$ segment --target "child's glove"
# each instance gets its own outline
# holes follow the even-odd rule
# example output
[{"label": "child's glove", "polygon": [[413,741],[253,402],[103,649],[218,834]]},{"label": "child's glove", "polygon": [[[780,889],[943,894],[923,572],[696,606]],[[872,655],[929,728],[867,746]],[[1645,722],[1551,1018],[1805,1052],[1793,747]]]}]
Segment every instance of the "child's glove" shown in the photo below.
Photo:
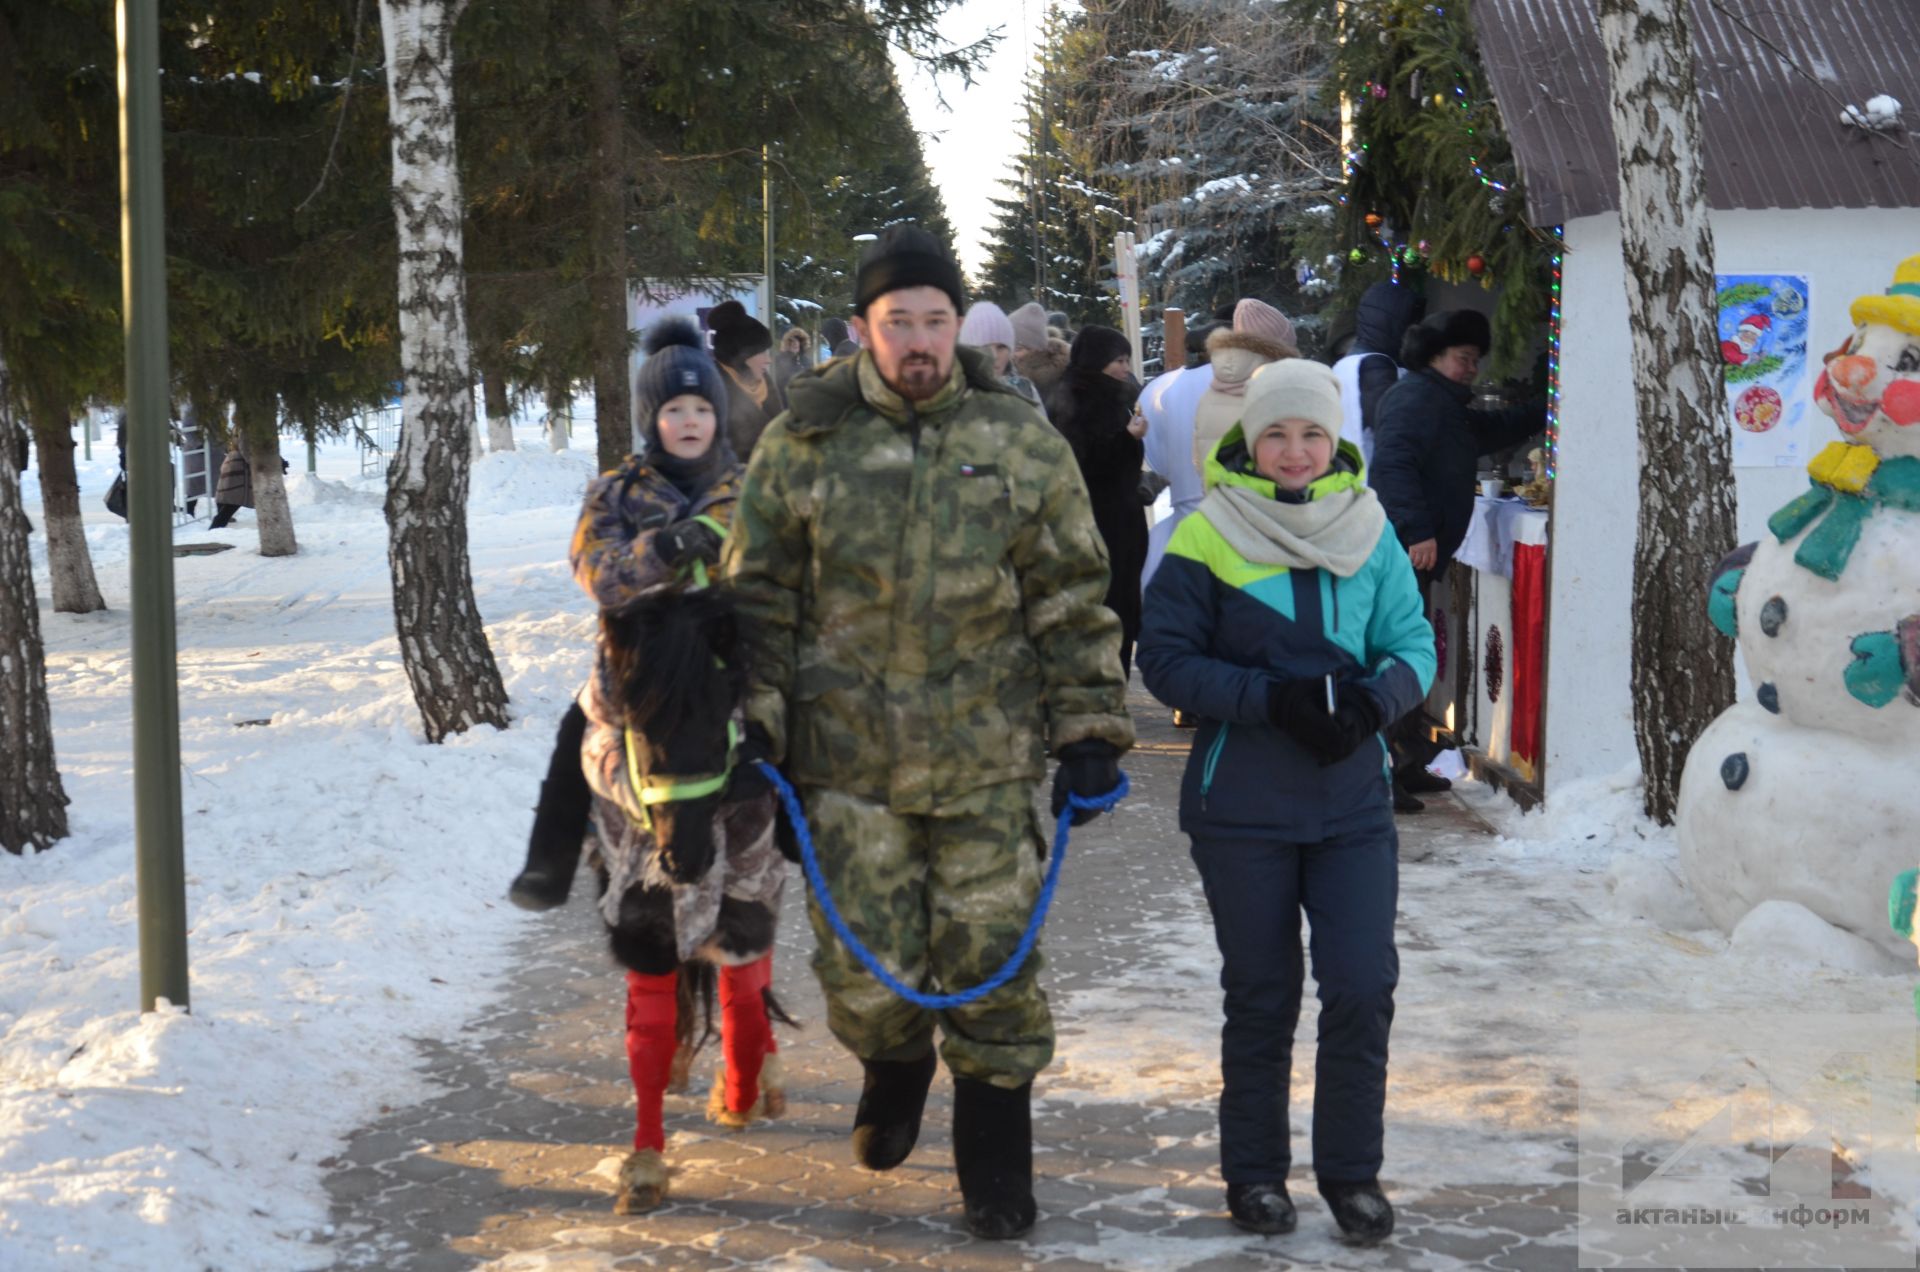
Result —
[{"label": "child's glove", "polygon": [[685,566],[697,559],[711,565],[717,563],[721,548],[721,539],[710,527],[696,520],[689,519],[657,531],[655,537],[656,550],[668,565],[677,569]]},{"label": "child's glove", "polygon": [[1320,679],[1299,679],[1275,683],[1268,689],[1268,713],[1271,721],[1304,749],[1324,768],[1349,757],[1368,737],[1377,734],[1382,724],[1381,712],[1373,697],[1353,684],[1341,684],[1336,691],[1336,710],[1327,711],[1325,682]]}]

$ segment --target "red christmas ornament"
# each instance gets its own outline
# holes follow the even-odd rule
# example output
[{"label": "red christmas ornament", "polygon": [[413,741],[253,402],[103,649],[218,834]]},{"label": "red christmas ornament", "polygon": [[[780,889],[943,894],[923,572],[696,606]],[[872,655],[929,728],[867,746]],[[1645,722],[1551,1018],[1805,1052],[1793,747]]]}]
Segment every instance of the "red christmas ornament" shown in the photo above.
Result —
[{"label": "red christmas ornament", "polygon": [[1371,229],[1377,229],[1382,223],[1383,217],[1377,213],[1367,213],[1364,219],[1367,226]]},{"label": "red christmas ornament", "polygon": [[1486,269],[1486,260],[1477,253],[1468,257],[1466,263],[1467,270],[1474,276],[1482,275]]}]

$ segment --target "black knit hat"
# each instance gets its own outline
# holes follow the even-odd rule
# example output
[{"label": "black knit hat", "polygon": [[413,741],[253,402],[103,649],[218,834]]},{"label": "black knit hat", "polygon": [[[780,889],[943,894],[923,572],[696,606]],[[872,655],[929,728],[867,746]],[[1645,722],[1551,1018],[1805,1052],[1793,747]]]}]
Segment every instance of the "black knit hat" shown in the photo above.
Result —
[{"label": "black knit hat", "polygon": [[1401,350],[1400,363],[1411,371],[1417,371],[1429,365],[1433,359],[1449,348],[1468,345],[1476,347],[1483,357],[1489,351],[1491,343],[1490,322],[1485,315],[1473,310],[1454,310],[1432,313],[1406,331]]},{"label": "black knit hat", "polygon": [[658,323],[647,335],[642,347],[647,356],[634,377],[635,426],[634,451],[650,455],[660,450],[657,416],[661,407],[672,398],[685,394],[697,394],[713,405],[717,422],[716,450],[725,437],[728,396],[722,377],[712,358],[706,352],[699,332],[692,322],[684,318],[667,318]]},{"label": "black knit hat", "polygon": [[965,311],[964,289],[960,269],[937,240],[926,231],[907,223],[885,229],[862,256],[856,279],[854,309],[863,318],[873,301],[890,292],[917,286],[930,286],[945,292],[953,302],[956,315]]},{"label": "black knit hat", "polygon": [[770,349],[772,345],[772,337],[766,326],[750,315],[738,300],[728,300],[710,310],[706,320],[708,328],[713,334],[713,355],[716,361],[738,369],[745,360]]},{"label": "black knit hat", "polygon": [[1132,356],[1131,344],[1126,336],[1111,327],[1091,325],[1081,329],[1072,342],[1069,355],[1069,369],[1094,373],[1102,372],[1114,359]]}]

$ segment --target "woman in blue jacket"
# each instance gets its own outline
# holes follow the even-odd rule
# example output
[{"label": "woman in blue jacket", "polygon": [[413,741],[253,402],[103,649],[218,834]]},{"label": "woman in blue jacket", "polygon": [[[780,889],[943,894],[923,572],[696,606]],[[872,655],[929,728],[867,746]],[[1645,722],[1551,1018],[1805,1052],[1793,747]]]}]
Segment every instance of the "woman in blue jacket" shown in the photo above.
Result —
[{"label": "woman in blue jacket", "polygon": [[1296,1214],[1284,1184],[1291,1159],[1286,1094],[1302,987],[1301,913],[1310,919],[1312,964],[1321,1006],[1312,1135],[1317,1188],[1348,1241],[1371,1244],[1391,1233],[1394,1213],[1379,1187],[1388,1037],[1399,965],[1394,940],[1398,849],[1383,728],[1424,698],[1435,671],[1435,649],[1411,567],[1364,475],[1358,448],[1339,442],[1343,416],[1337,381],[1328,367],[1289,359],[1261,369],[1251,383],[1241,422],[1224,436],[1207,463],[1208,496],[1176,532],[1146,594],[1138,660],[1148,689],[1164,703],[1202,718],[1182,786],[1180,815],[1209,903],[1223,960],[1221,1152],[1230,1216],[1244,1230],[1291,1232]]}]

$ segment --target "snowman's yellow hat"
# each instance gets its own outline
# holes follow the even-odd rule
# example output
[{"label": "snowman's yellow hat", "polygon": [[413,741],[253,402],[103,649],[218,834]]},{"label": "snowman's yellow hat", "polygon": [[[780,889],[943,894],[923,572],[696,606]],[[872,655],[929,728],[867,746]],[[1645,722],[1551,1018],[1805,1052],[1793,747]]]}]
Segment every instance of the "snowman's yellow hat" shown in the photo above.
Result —
[{"label": "snowman's yellow hat", "polygon": [[1856,299],[1850,309],[1850,316],[1856,325],[1870,323],[1890,326],[1909,334],[1920,336],[1920,254],[1906,259],[1896,267],[1893,283],[1884,294],[1863,296]]}]

